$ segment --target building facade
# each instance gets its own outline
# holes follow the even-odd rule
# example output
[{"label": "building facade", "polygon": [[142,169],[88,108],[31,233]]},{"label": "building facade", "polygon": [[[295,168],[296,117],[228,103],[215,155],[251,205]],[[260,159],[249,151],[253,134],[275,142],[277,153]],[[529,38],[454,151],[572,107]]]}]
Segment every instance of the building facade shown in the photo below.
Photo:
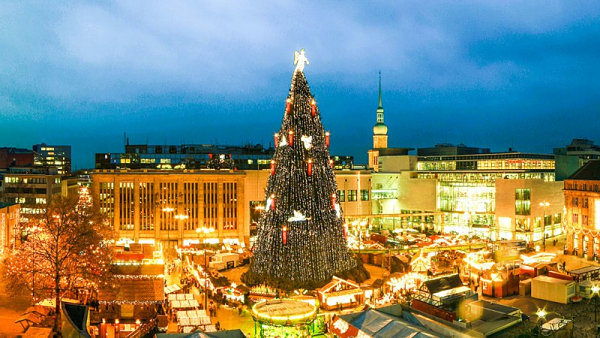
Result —
[{"label": "building facade", "polygon": [[26,170],[23,172],[10,172],[2,174],[3,178],[3,189],[1,197],[1,201],[5,203],[17,203],[21,205],[20,212],[22,221],[27,222],[30,217],[44,213],[46,206],[52,199],[54,195],[59,194],[66,196],[72,193],[76,193],[77,183],[75,178],[67,178],[60,175],[37,173],[33,170]]},{"label": "building facade", "polygon": [[60,175],[71,175],[71,146],[67,145],[48,145],[43,143],[39,144],[33,145],[34,161],[34,167],[42,167],[52,169],[56,169],[56,173]]},{"label": "building facade", "polygon": [[18,242],[20,238],[19,230],[20,216],[20,208],[19,204],[10,204],[0,203],[0,257],[8,253]]},{"label": "building facade", "polygon": [[[140,242],[162,243],[163,247],[171,247],[199,243],[243,243],[247,245],[251,243],[251,237],[255,235],[260,215],[265,206],[265,192],[270,170],[250,170],[244,171],[222,170],[179,170],[175,171],[155,170],[110,170],[103,169],[92,172],[92,192],[98,200],[102,212],[106,214],[117,233],[117,238]],[[368,170],[335,170],[340,204],[346,216],[369,214],[371,208],[370,194],[371,176]],[[210,233],[198,232],[203,226],[214,230]]]},{"label": "building facade", "polygon": [[567,236],[566,247],[567,252],[571,254],[592,259],[597,259],[600,254],[600,160],[593,160],[588,162],[571,176],[564,181],[565,217],[564,223]]},{"label": "building facade", "polygon": [[[379,156],[380,171],[373,174],[372,198],[374,215],[401,215],[392,217],[381,217],[375,223],[387,229],[394,229],[398,227],[429,228],[437,231],[470,234],[493,239],[521,239],[529,241],[543,240],[542,232],[548,238],[560,235],[564,201],[561,183],[554,182],[554,160],[553,155],[520,153],[489,153],[489,149],[439,145],[433,148],[419,149],[418,153],[427,155]],[[547,223],[544,231],[541,225],[543,219]]]},{"label": "building facade", "polygon": [[271,159],[274,153],[274,148],[265,148],[261,145],[234,146],[201,144],[167,145],[132,145],[126,144],[124,153],[96,153],[96,169],[157,169],[161,170],[194,169],[225,169],[252,170],[269,168]]}]

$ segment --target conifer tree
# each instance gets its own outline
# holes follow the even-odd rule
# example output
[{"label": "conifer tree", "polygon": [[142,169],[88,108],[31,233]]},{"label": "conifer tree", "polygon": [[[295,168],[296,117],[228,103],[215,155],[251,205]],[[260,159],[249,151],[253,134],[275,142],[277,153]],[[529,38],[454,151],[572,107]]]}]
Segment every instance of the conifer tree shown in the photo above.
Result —
[{"label": "conifer tree", "polygon": [[[242,276],[242,280],[249,285],[264,284],[285,290],[317,288],[329,282],[333,275],[344,277],[359,275],[353,279],[365,279],[369,276],[360,263],[351,257],[347,246],[342,211],[336,196],[337,186],[329,154],[329,134],[324,131],[319,110],[307,83],[303,70],[304,62],[308,63],[303,50],[295,55],[297,63],[292,79],[281,128],[275,135],[275,152],[271,165],[271,171],[266,190],[266,206],[258,225],[257,237],[249,270]],[[358,274],[354,272],[358,266]]]}]

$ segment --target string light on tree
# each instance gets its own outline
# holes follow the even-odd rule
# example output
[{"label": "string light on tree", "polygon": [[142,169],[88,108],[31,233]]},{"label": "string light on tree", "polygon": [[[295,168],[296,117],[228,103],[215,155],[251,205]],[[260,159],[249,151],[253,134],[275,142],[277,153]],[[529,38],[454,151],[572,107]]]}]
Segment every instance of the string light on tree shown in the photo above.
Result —
[{"label": "string light on tree", "polygon": [[[269,177],[266,192],[266,208],[258,223],[257,235],[250,267],[241,280],[249,286],[264,285],[287,290],[300,289],[314,289],[324,285],[330,281],[333,275],[350,277],[359,276],[354,279],[360,281],[368,278],[368,272],[349,254],[343,223],[342,211],[336,199],[337,186],[329,155],[328,141],[315,100],[309,89],[303,70],[307,62],[305,51],[295,52],[295,67],[281,127],[275,137],[278,142],[273,158],[276,164],[276,168]],[[297,134],[302,145],[294,145],[294,134]],[[275,208],[275,195],[278,203]]]}]

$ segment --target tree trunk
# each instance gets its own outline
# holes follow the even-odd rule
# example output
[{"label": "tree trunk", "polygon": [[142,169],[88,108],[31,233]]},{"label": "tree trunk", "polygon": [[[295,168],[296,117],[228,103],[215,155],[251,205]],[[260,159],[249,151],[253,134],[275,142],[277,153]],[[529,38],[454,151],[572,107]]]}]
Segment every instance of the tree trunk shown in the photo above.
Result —
[{"label": "tree trunk", "polygon": [[61,315],[60,298],[60,284],[59,286],[60,277],[58,273],[57,273],[55,277],[55,319],[53,331],[57,334],[55,335],[59,337],[61,336],[60,331],[60,319]]}]

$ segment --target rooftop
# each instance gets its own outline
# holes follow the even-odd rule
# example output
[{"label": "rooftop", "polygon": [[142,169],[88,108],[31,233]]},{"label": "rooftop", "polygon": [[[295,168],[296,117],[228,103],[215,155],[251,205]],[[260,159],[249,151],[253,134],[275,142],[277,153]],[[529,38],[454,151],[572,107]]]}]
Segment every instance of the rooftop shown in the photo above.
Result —
[{"label": "rooftop", "polygon": [[591,160],[573,174],[567,179],[571,180],[600,180],[600,160]]}]

